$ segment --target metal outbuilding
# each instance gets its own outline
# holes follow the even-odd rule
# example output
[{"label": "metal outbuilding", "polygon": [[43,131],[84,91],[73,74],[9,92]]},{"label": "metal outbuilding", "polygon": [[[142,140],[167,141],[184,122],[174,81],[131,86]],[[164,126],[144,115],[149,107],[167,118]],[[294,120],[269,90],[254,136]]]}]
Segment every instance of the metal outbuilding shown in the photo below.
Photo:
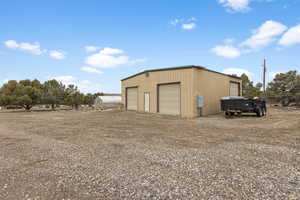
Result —
[{"label": "metal outbuilding", "polygon": [[215,114],[220,112],[220,99],[224,96],[240,96],[241,92],[241,80],[238,76],[229,75],[207,69],[201,66],[189,65],[191,66],[187,66],[148,70],[123,79],[122,82],[122,102],[127,110],[132,110],[140,112],[161,113],[161,114],[178,115],[183,117],[192,118],[200,116],[205,116],[211,114]]}]

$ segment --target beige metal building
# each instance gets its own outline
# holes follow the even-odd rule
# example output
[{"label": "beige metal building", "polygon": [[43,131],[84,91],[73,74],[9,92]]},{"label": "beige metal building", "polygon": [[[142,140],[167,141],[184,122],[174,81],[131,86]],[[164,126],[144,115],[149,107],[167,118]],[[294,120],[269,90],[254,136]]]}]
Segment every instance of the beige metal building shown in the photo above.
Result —
[{"label": "beige metal building", "polygon": [[187,66],[168,68],[149,70],[133,75],[122,80],[122,102],[127,110],[132,110],[140,112],[145,112],[166,114],[173,115],[179,115],[183,117],[191,118],[213,114],[220,112],[220,99],[224,96],[240,96],[241,92],[241,79],[238,77],[225,74],[210,70],[200,66],[195,66]]}]

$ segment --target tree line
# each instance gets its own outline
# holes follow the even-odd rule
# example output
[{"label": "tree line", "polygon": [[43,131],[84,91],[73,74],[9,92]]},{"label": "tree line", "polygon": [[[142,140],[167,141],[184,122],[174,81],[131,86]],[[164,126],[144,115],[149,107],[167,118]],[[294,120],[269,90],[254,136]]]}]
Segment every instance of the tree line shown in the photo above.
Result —
[{"label": "tree line", "polygon": [[244,97],[251,98],[257,97],[262,98],[269,99],[274,101],[279,102],[284,106],[289,106],[292,102],[300,106],[300,75],[295,71],[289,71],[285,73],[280,73],[276,75],[272,81],[268,83],[265,94],[262,90],[262,83],[258,83],[254,85],[253,81],[250,81],[248,76],[245,74],[241,75],[242,81],[242,93]]},{"label": "tree line", "polygon": [[97,96],[101,95],[101,93],[91,94],[90,93],[86,94],[81,93],[75,85],[69,85],[67,86],[56,80],[55,79],[46,81],[43,83],[36,79],[31,81],[32,80],[25,80],[18,81],[14,80],[10,80],[0,88],[0,106],[18,106],[23,108],[26,110],[30,110],[34,106],[39,104],[46,105],[50,105],[53,111],[57,105],[68,105],[75,109],[79,109],[79,105],[93,105],[94,101]]},{"label": "tree line", "polygon": [[[82,94],[75,85],[65,85],[55,79],[46,81],[43,83],[36,79],[31,81],[29,79],[20,81],[10,80],[0,88],[0,106],[20,106],[26,110],[30,110],[34,106],[39,104],[50,105],[53,110],[55,109],[56,105],[68,105],[75,109],[79,109],[79,105],[93,105],[96,97],[103,93],[89,94]],[[248,98],[252,98],[256,97],[270,99],[279,102],[284,106],[288,106],[293,102],[300,105],[300,75],[295,71],[289,71],[289,72],[277,74],[273,80],[268,85],[265,93],[263,93],[261,83],[254,84],[245,73],[241,76],[242,82],[242,95]]]}]

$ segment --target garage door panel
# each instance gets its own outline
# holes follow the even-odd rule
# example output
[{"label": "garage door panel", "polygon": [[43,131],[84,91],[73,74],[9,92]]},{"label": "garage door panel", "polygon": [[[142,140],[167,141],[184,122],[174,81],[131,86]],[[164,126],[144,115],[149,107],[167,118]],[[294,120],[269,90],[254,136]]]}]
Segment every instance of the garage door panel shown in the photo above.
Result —
[{"label": "garage door panel", "polygon": [[239,83],[230,83],[230,96],[239,96]]},{"label": "garage door panel", "polygon": [[159,112],[163,114],[178,115],[180,115],[180,84],[169,84],[167,85],[160,85],[159,88],[159,97],[158,101],[159,105]]},{"label": "garage door panel", "polygon": [[138,89],[136,88],[127,88],[127,110],[135,110],[135,111],[137,110],[138,98]]}]

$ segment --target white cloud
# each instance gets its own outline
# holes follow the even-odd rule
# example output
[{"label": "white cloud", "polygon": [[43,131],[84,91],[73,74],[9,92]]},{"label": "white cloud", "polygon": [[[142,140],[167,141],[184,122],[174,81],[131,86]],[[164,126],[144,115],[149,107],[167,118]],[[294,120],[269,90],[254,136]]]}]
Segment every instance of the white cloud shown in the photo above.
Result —
[{"label": "white cloud", "polygon": [[32,53],[37,55],[41,55],[43,53],[43,49],[42,51],[38,42],[37,44],[37,42],[32,44],[30,43],[24,42],[18,43],[14,40],[7,40],[9,41],[5,41],[4,43],[7,48],[13,49],[17,49],[25,51],[28,51]]},{"label": "white cloud", "polygon": [[88,52],[92,52],[96,51],[100,49],[100,47],[96,46],[86,46],[84,47],[87,53]]},{"label": "white cloud", "polygon": [[8,40],[4,42],[4,43],[7,48],[13,49],[17,49],[19,46],[19,45],[16,41],[12,40]]},{"label": "white cloud", "polygon": [[249,5],[251,1],[252,0],[219,0],[219,3],[223,5],[224,7],[229,8],[229,11],[244,12],[249,10],[250,8],[249,9]]},{"label": "white cloud", "polygon": [[279,41],[280,46],[275,47],[275,50],[280,51],[283,49],[283,46],[289,46],[295,44],[300,43],[300,24],[296,26],[289,29],[283,24],[279,22],[269,20],[264,22],[261,26],[256,29],[252,31],[252,36],[240,43],[234,46],[233,43],[235,43],[235,39],[229,38],[224,40],[224,45],[218,45],[211,50],[216,54],[228,58],[234,58],[238,57],[242,54],[257,52],[259,50],[279,40],[280,35],[283,35]]},{"label": "white cloud", "polygon": [[122,55],[124,54],[124,51],[120,49],[115,49],[107,47],[103,49],[98,53],[93,54],[87,57],[85,63],[88,65],[93,67],[106,68],[116,67],[121,65],[130,64],[134,64],[143,60],[139,59],[135,60],[130,60],[129,56]]},{"label": "white cloud", "polygon": [[287,27],[284,25],[280,23],[275,21],[269,20],[262,24],[258,29],[254,30],[252,36],[248,39],[244,41],[240,46],[247,47],[253,50],[257,50],[268,45],[276,40],[276,37],[280,35],[285,31],[287,30]]},{"label": "white cloud", "polygon": [[246,74],[249,78],[254,74],[245,69],[239,68],[227,68],[223,70],[223,73],[231,75],[235,74],[233,75],[241,76],[242,74]]},{"label": "white cloud", "polygon": [[95,73],[102,74],[103,72],[97,69],[90,67],[86,66],[82,66],[84,67],[81,67],[81,71],[92,73]]},{"label": "white cloud", "polygon": [[250,10],[251,8],[249,6],[251,2],[257,1],[264,2],[269,2],[273,0],[218,0],[219,3],[223,5],[223,6],[227,8],[227,11],[232,12],[246,12]]},{"label": "white cloud", "polygon": [[175,20],[171,20],[170,24],[175,26],[179,23],[180,23],[185,19],[173,19]]},{"label": "white cloud", "polygon": [[280,23],[275,21],[270,20],[265,22],[264,22],[259,28],[253,31],[252,32],[252,36],[241,43],[238,47],[235,47],[231,44],[234,43],[234,39],[230,38],[224,40],[225,45],[220,45],[213,48],[212,50],[215,54],[228,58],[235,58],[239,57],[242,53],[251,53],[251,52],[259,50],[275,41],[279,35],[283,34],[287,29],[288,28],[284,25]]},{"label": "white cloud", "polygon": [[195,28],[196,28],[197,24],[196,26],[196,23],[190,23],[186,24],[182,24],[181,28],[182,26],[182,29],[187,30],[191,30]]},{"label": "white cloud", "polygon": [[236,47],[228,45],[225,45],[223,46],[220,45],[215,47],[212,49],[212,53],[213,52],[219,56],[221,56],[227,58],[232,59],[240,57],[241,52],[240,54],[239,48],[238,50]]},{"label": "white cloud", "polygon": [[117,56],[107,55],[100,53],[96,53],[98,54],[94,54],[88,57],[87,56],[86,63],[87,64],[94,67],[98,67],[105,68],[114,67],[125,64],[128,64],[129,60],[129,57],[127,56]]},{"label": "white cloud", "polygon": [[37,42],[34,43],[22,42],[19,43],[14,40],[8,40],[4,42],[4,45],[8,48],[16,50],[20,50],[30,52],[37,55],[47,54],[51,57],[57,59],[64,59],[65,57],[64,53],[60,51],[54,50],[49,51],[45,49],[42,49],[39,43]]},{"label": "white cloud", "polygon": [[279,44],[283,46],[289,46],[300,43],[300,24],[296,26],[289,29],[282,37],[279,41]]},{"label": "white cloud", "polygon": [[86,93],[93,93],[102,92],[103,90],[103,89],[102,85],[98,83],[94,83],[88,80],[82,80],[84,81],[80,81],[76,84],[75,84],[81,92]]},{"label": "white cloud", "polygon": [[60,76],[52,77],[49,79],[54,79],[60,82],[61,82],[66,85],[75,84],[75,82],[76,78],[72,76],[68,75],[66,76]]},{"label": "white cloud", "polygon": [[196,28],[197,24],[196,25],[197,18],[193,17],[187,19],[183,18],[182,18],[171,20],[170,24],[174,26],[179,25],[180,25],[180,27],[184,30],[191,30],[195,28]]},{"label": "white cloud", "polygon": [[284,73],[288,72],[286,71],[282,70],[284,71],[271,71],[269,74],[271,80],[273,80],[276,76],[278,74]]},{"label": "white cloud", "polygon": [[100,51],[101,54],[110,55],[122,54],[125,52],[123,50],[119,49],[115,49],[107,47]]},{"label": "white cloud", "polygon": [[273,71],[269,72],[267,78],[267,82],[272,82],[273,80],[276,76],[277,75],[283,73],[285,73],[289,70],[284,70],[280,71]]},{"label": "white cloud", "polygon": [[60,51],[52,50],[50,51],[49,52],[49,56],[55,59],[64,59],[65,57],[65,53]]},{"label": "white cloud", "polygon": [[[236,47],[232,45],[235,41],[234,39],[230,38],[224,40],[225,45],[220,45],[213,48],[212,51],[218,55],[221,56],[228,58],[236,58],[240,56],[242,54],[248,53],[252,53],[261,49],[269,45],[277,40],[280,35],[281,35],[288,29],[287,26],[275,21],[270,20],[265,22],[264,22],[260,27],[252,31],[252,36],[244,41],[238,45],[236,45]],[[293,30],[291,36],[296,36],[292,38],[297,38],[297,33]],[[275,49],[279,51],[279,48]],[[295,41],[295,39],[292,40]]]},{"label": "white cloud", "polygon": [[43,52],[43,50],[41,50],[39,43],[29,44],[31,43],[22,42],[24,43],[20,43],[19,45],[19,48],[22,50],[31,52],[32,53],[37,55],[41,55]]},{"label": "white cloud", "polygon": [[67,76],[58,76],[50,78],[51,79],[55,79],[60,82],[67,86],[71,84],[77,86],[80,91],[84,93],[92,93],[101,92],[103,89],[102,85],[98,83],[92,82],[88,80],[77,80],[77,78],[73,76],[69,75],[65,75]]}]

